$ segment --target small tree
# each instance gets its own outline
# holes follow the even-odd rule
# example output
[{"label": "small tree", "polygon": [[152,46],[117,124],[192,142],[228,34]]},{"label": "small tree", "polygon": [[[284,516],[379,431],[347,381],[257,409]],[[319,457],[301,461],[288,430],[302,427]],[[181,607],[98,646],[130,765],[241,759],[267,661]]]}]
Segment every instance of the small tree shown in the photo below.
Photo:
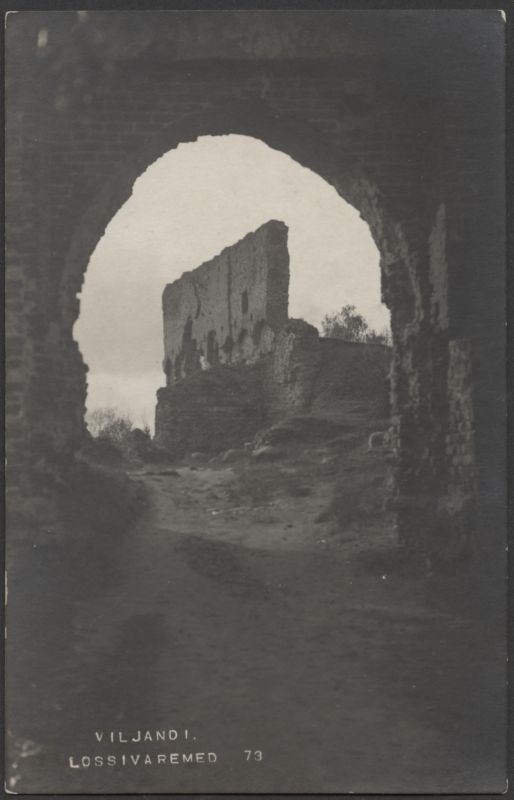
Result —
[{"label": "small tree", "polygon": [[388,327],[384,327],[379,333],[372,329],[371,328],[367,336],[366,341],[372,343],[376,343],[383,344],[388,346],[392,346],[392,336],[391,331]]},{"label": "small tree", "polygon": [[347,304],[338,312],[325,315],[321,323],[322,335],[331,338],[336,338],[352,342],[361,342],[380,343],[389,345],[391,342],[391,335],[389,329],[386,328],[380,333],[371,328],[363,316],[357,312],[355,305]]},{"label": "small tree", "polygon": [[347,304],[338,312],[326,315],[321,323],[323,336],[357,342],[364,341],[369,328],[368,324],[362,315],[357,313],[355,305]]},{"label": "small tree", "polygon": [[130,434],[133,428],[133,423],[129,416],[121,414],[116,408],[105,407],[96,409],[89,414],[87,418],[88,428],[92,436],[99,439],[106,439],[116,446],[121,448],[125,445]]}]

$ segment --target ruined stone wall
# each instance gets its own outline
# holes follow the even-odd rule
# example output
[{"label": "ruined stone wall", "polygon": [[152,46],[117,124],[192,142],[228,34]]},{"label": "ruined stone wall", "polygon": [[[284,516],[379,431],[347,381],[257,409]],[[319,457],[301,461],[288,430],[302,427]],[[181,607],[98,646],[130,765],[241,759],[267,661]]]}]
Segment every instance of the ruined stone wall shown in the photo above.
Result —
[{"label": "ruined stone wall", "polygon": [[267,368],[267,391],[269,414],[274,417],[297,413],[315,413],[334,416],[347,414],[346,401],[357,401],[372,408],[374,416],[388,414],[389,389],[388,376],[390,365],[390,348],[379,344],[349,342],[338,339],[320,337],[317,329],[301,320],[290,320],[277,335]]},{"label": "ruined stone wall", "polygon": [[213,366],[241,361],[251,362],[270,349],[275,332],[287,321],[288,307],[289,259],[287,247],[287,228],[282,222],[270,221],[232,246],[225,248],[221,254],[166,286],[163,295],[164,343],[165,352],[164,367],[168,384],[190,374],[206,365]]},{"label": "ruined stone wall", "polygon": [[449,348],[448,381],[449,405],[448,433],[446,439],[447,452],[450,480],[450,484],[459,487],[467,493],[472,493],[475,488],[475,426],[472,389],[473,383],[473,372],[471,343],[467,340],[451,340]]},{"label": "ruined stone wall", "polygon": [[266,422],[266,412],[263,394],[263,361],[253,364],[219,365],[208,371],[197,371],[187,377],[158,390],[155,424],[155,441],[173,457],[178,457],[195,452],[214,453],[241,446],[253,437]]},{"label": "ruined stone wall", "polygon": [[253,362],[218,365],[206,371],[197,370],[159,390],[157,396],[155,435],[157,443],[175,457],[196,451],[217,452],[233,447],[240,447],[266,425],[290,416],[314,414],[352,425],[356,409],[359,421],[387,416],[390,349],[382,345],[347,342],[341,340],[320,338],[315,328],[301,320],[289,320],[277,333],[271,350]]},{"label": "ruined stone wall", "polygon": [[319,335],[316,328],[300,320],[289,320],[277,336],[271,358],[268,363],[267,378],[267,387],[270,407],[274,416],[306,412],[310,410],[312,403],[313,389],[320,367],[319,350],[318,345]]}]

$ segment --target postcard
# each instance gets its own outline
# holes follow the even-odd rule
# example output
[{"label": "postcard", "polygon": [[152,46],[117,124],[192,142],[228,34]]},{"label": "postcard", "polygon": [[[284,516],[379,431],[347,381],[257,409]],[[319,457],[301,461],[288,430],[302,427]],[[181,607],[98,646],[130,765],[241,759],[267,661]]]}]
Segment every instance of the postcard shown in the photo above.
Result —
[{"label": "postcard", "polygon": [[7,560],[6,583],[6,791],[13,794],[442,794],[502,793],[506,786],[506,540],[504,13],[492,10],[144,10],[19,10],[5,15],[6,59]]}]

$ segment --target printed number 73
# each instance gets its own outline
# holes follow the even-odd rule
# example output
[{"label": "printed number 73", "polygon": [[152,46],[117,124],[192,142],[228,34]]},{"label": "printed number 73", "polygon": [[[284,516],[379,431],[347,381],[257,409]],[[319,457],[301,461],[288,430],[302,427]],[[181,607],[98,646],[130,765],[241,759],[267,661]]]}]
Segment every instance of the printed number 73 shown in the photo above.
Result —
[{"label": "printed number 73", "polygon": [[258,750],[252,751],[254,750],[244,750],[245,755],[246,757],[246,761],[250,761],[251,760],[259,762],[263,760],[263,755],[262,751]]}]

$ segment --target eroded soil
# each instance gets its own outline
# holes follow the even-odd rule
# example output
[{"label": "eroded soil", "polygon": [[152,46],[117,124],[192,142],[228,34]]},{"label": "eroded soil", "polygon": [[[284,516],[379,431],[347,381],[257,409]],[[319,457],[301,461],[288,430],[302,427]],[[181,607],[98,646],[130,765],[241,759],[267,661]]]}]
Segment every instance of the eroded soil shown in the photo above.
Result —
[{"label": "eroded soil", "polygon": [[[18,649],[24,642],[25,656],[10,658],[11,686],[25,695],[9,713],[11,789],[23,792],[351,792],[361,793],[501,791],[503,772],[501,663],[492,626],[461,604],[448,603],[448,581],[442,589],[429,577],[411,574],[397,563],[394,529],[380,502],[387,470],[383,457],[360,443],[344,459],[329,446],[316,444],[285,450],[277,459],[262,462],[241,451],[226,459],[197,459],[167,466],[132,469],[130,478],[144,487],[150,502],[140,521],[126,530],[113,549],[106,538],[104,558],[84,562],[70,574],[57,550],[55,571],[44,569],[27,602],[40,592],[41,605],[30,609],[19,600],[10,619]],[[345,477],[347,489],[367,475],[367,494],[345,521],[330,514],[334,483]],[[106,742],[109,730],[125,739],[147,730],[187,730],[190,739],[163,743]],[[155,765],[156,755],[177,752],[216,753],[215,764]],[[74,768],[83,756],[116,755],[117,765]],[[122,765],[119,758],[140,753],[141,761]],[[23,616],[31,614],[32,626],[23,639]],[[153,765],[140,763],[147,753]]]}]

